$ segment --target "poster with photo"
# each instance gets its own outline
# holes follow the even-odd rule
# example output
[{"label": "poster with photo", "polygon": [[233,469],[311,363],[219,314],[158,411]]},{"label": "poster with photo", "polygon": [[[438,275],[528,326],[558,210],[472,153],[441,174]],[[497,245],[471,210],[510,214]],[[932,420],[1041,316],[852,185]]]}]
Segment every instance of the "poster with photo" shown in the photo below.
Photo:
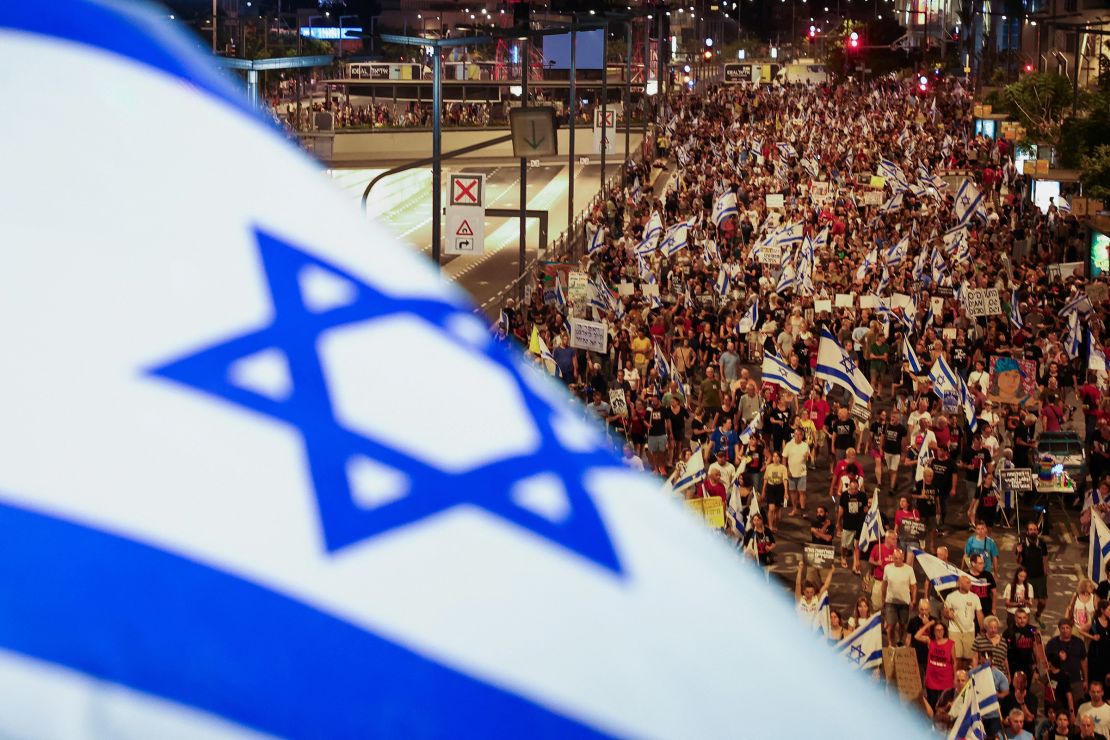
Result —
[{"label": "poster with photo", "polygon": [[1037,382],[1036,377],[1037,365],[1036,361],[1003,356],[992,356],[990,360],[990,379],[987,397],[996,403],[1016,405],[1022,407],[1029,405],[1036,405]]}]

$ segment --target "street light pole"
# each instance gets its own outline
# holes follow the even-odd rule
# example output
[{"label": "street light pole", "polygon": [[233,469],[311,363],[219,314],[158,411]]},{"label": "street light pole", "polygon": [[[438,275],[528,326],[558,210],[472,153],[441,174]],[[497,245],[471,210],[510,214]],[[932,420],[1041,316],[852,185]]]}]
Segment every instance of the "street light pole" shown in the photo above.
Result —
[{"label": "street light pole", "polygon": [[601,135],[601,191],[604,195],[606,191],[606,162],[608,145],[607,136],[607,98],[608,94],[607,81],[607,48],[608,26],[606,26],[603,36],[602,78],[601,95],[601,109],[602,113],[600,121],[602,130]]},{"label": "street light pole", "polygon": [[576,50],[577,30],[576,21],[572,19],[570,55],[570,68],[568,110],[569,138],[568,169],[568,205],[567,226],[568,230],[573,227],[575,211],[574,204],[574,188],[575,130],[576,90]]},{"label": "street light pole", "polygon": [[[520,162],[519,249],[518,276],[523,276],[525,270],[527,221],[526,217],[527,203],[527,160],[522,156]],[[527,108],[528,94],[529,41],[526,28],[524,37],[521,42],[522,50],[521,56],[522,74],[522,88],[521,104],[522,108]]]},{"label": "street light pole", "polygon": [[433,47],[433,133],[432,150],[433,162],[432,207],[433,211],[432,220],[433,231],[432,236],[432,258],[438,268],[440,264],[441,248],[441,192],[442,188],[441,147],[442,70],[442,46],[436,43]]}]

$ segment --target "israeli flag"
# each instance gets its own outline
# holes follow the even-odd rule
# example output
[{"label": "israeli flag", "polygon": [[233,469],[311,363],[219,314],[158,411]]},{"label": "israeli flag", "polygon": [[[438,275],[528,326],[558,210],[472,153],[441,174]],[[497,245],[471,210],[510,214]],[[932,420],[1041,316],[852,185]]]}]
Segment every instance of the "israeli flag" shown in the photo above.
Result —
[{"label": "israeli flag", "polygon": [[921,568],[924,574],[938,592],[952,589],[957,587],[959,578],[965,576],[969,578],[972,585],[977,586],[987,585],[987,581],[972,576],[966,572],[948,562],[915,547],[910,547],[914,560]]},{"label": "israeli flag", "polygon": [[758,328],[760,320],[759,303],[758,295],[747,311],[738,323],[737,331],[740,335],[754,331]]},{"label": "israeli flag", "polygon": [[1075,296],[1066,303],[1060,310],[1058,315],[1062,317],[1066,317],[1071,314],[1078,313],[1085,316],[1093,310],[1093,306],[1089,298],[1085,292],[1078,292]]},{"label": "israeli flag", "polygon": [[985,220],[987,215],[983,202],[983,196],[977,187],[970,180],[965,178],[957,191],[955,198],[955,211],[960,225],[965,224],[974,216],[979,216]]},{"label": "israeli flag", "polygon": [[715,287],[718,293],[722,298],[727,297],[729,291],[730,281],[728,272],[722,267],[719,272],[717,279],[715,283]]},{"label": "israeli flag", "polygon": [[811,179],[816,180],[819,178],[820,171],[818,162],[814,159],[806,157],[799,161],[803,170],[809,175]]},{"label": "israeli flag", "polygon": [[707,473],[704,461],[704,455],[701,444],[694,449],[686,463],[683,472],[677,476],[672,485],[672,490],[676,493],[681,493],[705,480]]},{"label": "israeli flag", "polygon": [[1064,346],[1065,350],[1071,359],[1076,359],[1079,355],[1082,333],[1082,329],[1078,312],[1073,312],[1068,315],[1068,332],[1064,339]]},{"label": "israeli flag", "polygon": [[1066,199],[1061,196],[1058,196],[1055,203],[1059,212],[1064,213],[1071,213],[1072,210],[1070,204]]},{"label": "israeli flag", "polygon": [[831,610],[828,589],[821,593],[818,604],[816,614],[813,621],[813,628],[826,637],[831,633],[831,623],[830,614]]},{"label": "israeli flag", "polygon": [[562,373],[560,367],[556,361],[542,337],[539,336],[535,327],[533,327],[533,338],[538,346],[538,356],[541,364],[548,373],[557,377],[561,377]]},{"label": "israeli flag", "polygon": [[960,389],[957,379],[957,374],[952,370],[943,357],[938,357],[929,371],[928,376],[932,384],[933,392],[939,397],[943,399],[945,394],[949,392],[959,397]]},{"label": "israeli flag", "polygon": [[828,329],[823,327],[821,332],[815,376],[847,389],[861,404],[868,404],[873,392],[873,388],[853,358],[847,353]]},{"label": "israeli flag", "polygon": [[969,680],[956,698],[950,711],[950,716],[954,719],[945,740],[986,740],[987,735],[976,698],[976,685]]},{"label": "israeli flag", "polygon": [[1013,290],[1011,294],[1010,307],[1010,320],[1016,329],[1024,329],[1024,323],[1020,313],[1020,307],[1016,290]]},{"label": "israeli flag", "polygon": [[682,249],[687,247],[689,243],[689,228],[687,222],[680,222],[669,228],[660,247],[668,256],[672,256]]},{"label": "israeli flag", "polygon": [[872,546],[881,542],[885,535],[885,531],[880,514],[878,488],[874,493],[868,510],[865,516],[861,529],[859,544],[861,553],[867,553]]},{"label": "israeli flag", "polygon": [[[575,412],[565,391],[489,335],[472,302],[420,254],[353,210],[312,160],[288,144],[190,37],[140,2],[59,0],[48,3],[0,3],[0,57],[5,96],[35,113],[0,117],[0,159],[11,176],[0,180],[0,281],[8,362],[0,364],[0,543],[0,736],[26,738],[538,736],[723,737],[734,735],[737,694],[770,711],[749,717],[745,730],[773,737],[792,704],[787,680],[769,682],[749,664],[802,664],[820,686],[856,680],[801,638],[774,643],[758,635],[793,630],[793,606],[761,577],[609,451],[603,432]],[[907,721],[902,709],[859,680],[873,717],[863,717],[834,697],[813,697],[824,727],[838,735],[876,736]],[[691,610],[731,617],[711,635],[675,631]],[[75,193],[58,219],[58,173]],[[448,445],[429,445],[427,420],[433,413]],[[65,79],[64,95],[42,83]]]},{"label": "israeli flag", "polygon": [[639,177],[636,177],[631,188],[630,197],[634,204],[638,205],[640,202],[643,195],[643,188]]},{"label": "israeli flag", "polygon": [[791,144],[785,142],[781,142],[776,145],[780,153],[780,157],[784,160],[797,157],[797,153],[795,149]]},{"label": "israeli flag", "polygon": [[789,225],[785,225],[779,229],[774,238],[774,243],[786,250],[802,243],[804,236],[804,223],[799,222]]},{"label": "israeli flag", "polygon": [[788,262],[784,266],[778,282],[776,286],[776,293],[781,294],[794,290],[797,286],[798,282],[798,276],[793,264]]},{"label": "israeli flag", "polygon": [[555,282],[555,302],[559,309],[565,310],[567,306],[567,299],[561,287],[561,282],[556,275]]},{"label": "israeli flag", "polygon": [[654,352],[655,366],[661,378],[665,381],[670,378],[670,364],[659,343],[655,343],[654,348]]},{"label": "israeli flag", "polygon": [[882,158],[877,168],[877,175],[889,180],[904,180],[901,169],[896,163],[888,159]]},{"label": "israeli flag", "polygon": [[750,439],[757,433],[761,426],[761,418],[762,412],[761,410],[754,415],[749,423],[745,428],[738,436],[739,442],[746,445]]},{"label": "israeli flag", "polygon": [[663,225],[661,216],[657,210],[653,210],[649,216],[649,220],[644,230],[644,239],[655,238],[661,236],[663,232]]},{"label": "israeli flag", "polygon": [[644,256],[652,254],[658,248],[660,239],[660,233],[656,231],[653,235],[644,237],[639,243],[635,249],[635,254],[639,256]]},{"label": "israeli flag", "polygon": [[713,206],[712,218],[717,227],[721,228],[728,217],[738,215],[738,207],[735,192],[730,189],[727,189],[714,199]]},{"label": "israeli flag", "polygon": [[834,647],[836,653],[849,659],[858,670],[868,670],[880,667],[882,663],[882,612],[875,614]]},{"label": "israeli flag", "polygon": [[898,267],[908,256],[909,238],[905,237],[887,250],[885,261],[886,266],[891,267]]},{"label": "israeli flag", "polygon": [[596,224],[590,233],[589,237],[588,254],[592,255],[599,251],[605,246],[604,241],[606,232],[605,228]]},{"label": "israeli flag", "polygon": [[878,213],[884,214],[891,213],[901,208],[903,203],[904,195],[903,191],[898,191],[878,208]]},{"label": "israeli flag", "polygon": [[682,403],[685,406],[688,402],[686,390],[680,374],[672,358],[669,367],[669,377],[676,382],[678,393]]},{"label": "israeli flag", "polygon": [[1088,575],[1093,581],[1096,576],[1100,579],[1094,582],[1099,583],[1106,578],[1107,560],[1110,556],[1110,529],[1098,514],[1091,516],[1092,525],[1090,529],[1090,535],[1088,561]]},{"label": "israeli flag", "polygon": [[1091,370],[1107,372],[1107,358],[1104,350],[1098,343],[1089,326],[1087,330],[1089,351],[1088,368]]},{"label": "israeli flag", "polygon": [[761,378],[763,382],[777,385],[792,392],[796,395],[800,394],[803,386],[803,378],[778,356],[770,352],[765,351],[761,371]]},{"label": "israeli flag", "polygon": [[878,260],[878,254],[877,247],[873,247],[865,256],[856,272],[855,281],[861,283],[865,280],[866,277]]},{"label": "israeli flag", "polygon": [[948,230],[942,236],[942,241],[946,249],[949,253],[954,255],[959,249],[961,244],[967,242],[968,228],[966,223],[962,223]]}]

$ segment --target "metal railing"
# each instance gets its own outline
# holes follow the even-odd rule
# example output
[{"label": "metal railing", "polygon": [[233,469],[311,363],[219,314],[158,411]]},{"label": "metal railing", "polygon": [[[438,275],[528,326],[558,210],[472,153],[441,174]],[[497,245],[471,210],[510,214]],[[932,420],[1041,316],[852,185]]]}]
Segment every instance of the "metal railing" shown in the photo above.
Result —
[{"label": "metal railing", "polygon": [[[586,253],[586,234],[585,225],[589,216],[599,204],[603,204],[613,186],[625,181],[628,168],[627,160],[622,162],[617,172],[607,178],[603,177],[603,182],[598,192],[586,207],[576,215],[573,223],[551,242],[543,257],[543,262],[574,262]],[[527,285],[536,281],[542,269],[541,259],[539,255],[526,264],[522,274],[481,305],[474,311],[494,317],[507,300],[511,298],[519,304],[524,299]],[[642,145],[632,159],[639,161],[646,159]],[[649,149],[654,154],[654,145]]]}]

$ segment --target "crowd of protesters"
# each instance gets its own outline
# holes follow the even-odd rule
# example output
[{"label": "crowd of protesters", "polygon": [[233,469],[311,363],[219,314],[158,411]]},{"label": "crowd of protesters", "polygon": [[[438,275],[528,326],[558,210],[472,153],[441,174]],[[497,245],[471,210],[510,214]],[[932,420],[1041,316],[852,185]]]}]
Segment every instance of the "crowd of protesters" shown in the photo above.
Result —
[{"label": "crowd of protesters", "polygon": [[[1051,573],[1048,546],[1037,521],[1023,523],[1015,552],[1001,553],[991,533],[1016,513],[997,472],[1015,467],[1041,472],[1040,435],[1075,426],[1086,449],[1089,475],[1071,482],[1086,517],[1110,515],[1110,399],[1105,386],[1105,282],[1051,266],[1083,260],[1083,230],[1063,198],[1043,210],[1029,202],[1029,180],[1018,173],[1009,144],[972,134],[971,96],[955,82],[936,83],[925,95],[914,85],[887,80],[819,86],[727,86],[673,96],[662,105],[663,135],[673,167],[665,186],[653,188],[649,168],[631,163],[625,178],[591,214],[574,293],[566,269],[540,274],[528,300],[503,309],[499,332],[532,349],[540,366],[563,380],[607,429],[630,466],[656,472],[685,498],[718,497],[726,513],[724,531],[765,567],[775,563],[778,531],[784,520],[803,521],[812,542],[836,547],[830,569],[796,573],[798,608],[835,645],[880,613],[886,645],[914,647],[923,679],[922,707],[941,726],[948,726],[955,698],[976,668],[987,663],[1000,701],[981,717],[988,733],[1009,737],[1110,736],[1110,712],[1101,683],[1110,671],[1110,581],[1083,583],[1050,641],[1043,618]],[[608,334],[605,352],[571,347],[571,323],[580,320],[605,322]],[[858,580],[858,600],[819,609],[837,566]],[[867,376],[863,383],[846,383],[818,365],[823,335],[844,351],[848,376]],[[996,289],[1000,304],[995,311],[969,310],[969,297],[983,289]],[[923,554],[958,576],[935,585],[919,564]],[[926,523],[924,541],[904,541],[899,525],[907,518]],[[868,539],[865,518],[878,501],[886,534]],[[761,376],[767,358],[773,358],[800,386]],[[965,528],[970,532],[963,552],[949,553],[941,539]],[[959,378],[937,379],[938,364]],[[1014,573],[1002,583],[999,564]]]}]

